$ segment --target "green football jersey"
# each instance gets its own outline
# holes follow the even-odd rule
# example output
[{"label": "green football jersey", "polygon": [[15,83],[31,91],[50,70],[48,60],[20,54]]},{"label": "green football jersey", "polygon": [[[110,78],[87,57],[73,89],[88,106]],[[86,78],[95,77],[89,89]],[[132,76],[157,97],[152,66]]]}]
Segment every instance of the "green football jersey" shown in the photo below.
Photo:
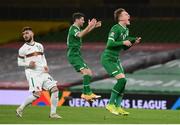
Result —
[{"label": "green football jersey", "polygon": [[68,35],[67,38],[67,47],[70,48],[76,48],[80,49],[82,43],[82,39],[76,35],[82,30],[80,28],[74,25],[72,25],[69,29]]},{"label": "green football jersey", "polygon": [[124,45],[123,46],[123,41],[128,40],[132,42],[133,43],[135,42],[136,38],[134,37],[129,37],[129,30],[128,28],[123,26],[119,24],[117,24],[113,26],[110,31],[109,34],[106,48],[104,53],[107,54],[114,55],[114,57],[118,57],[119,56],[119,52],[122,50],[125,50],[129,48],[130,47],[128,47]]}]

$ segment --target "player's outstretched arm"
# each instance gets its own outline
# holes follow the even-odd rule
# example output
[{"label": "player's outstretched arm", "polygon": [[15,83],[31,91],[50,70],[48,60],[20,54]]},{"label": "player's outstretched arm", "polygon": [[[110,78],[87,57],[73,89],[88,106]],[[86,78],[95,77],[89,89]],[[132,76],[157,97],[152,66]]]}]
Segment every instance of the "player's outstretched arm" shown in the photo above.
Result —
[{"label": "player's outstretched arm", "polygon": [[82,37],[84,36],[94,29],[96,24],[97,20],[93,18],[92,20],[89,20],[88,25],[85,29],[77,34],[77,36],[81,38]]}]

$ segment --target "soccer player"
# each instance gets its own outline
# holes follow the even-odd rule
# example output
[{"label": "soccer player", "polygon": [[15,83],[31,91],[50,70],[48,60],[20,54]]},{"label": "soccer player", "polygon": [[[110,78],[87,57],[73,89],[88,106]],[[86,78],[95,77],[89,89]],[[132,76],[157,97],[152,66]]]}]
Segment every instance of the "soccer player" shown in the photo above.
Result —
[{"label": "soccer player", "polygon": [[114,86],[112,90],[109,102],[106,106],[106,109],[110,111],[112,113],[116,115],[120,115],[119,114],[123,115],[127,115],[130,113],[121,108],[121,103],[123,96],[124,91],[126,83],[126,80],[123,68],[118,57],[121,50],[126,50],[132,46],[139,43],[141,39],[140,37],[130,37],[128,28],[125,26],[130,25],[130,16],[126,10],[121,8],[120,8],[114,11],[114,17],[117,24],[114,25],[111,29],[109,33],[106,49],[104,51],[101,57],[101,63],[110,76],[112,76],[116,78],[117,79],[117,83]]},{"label": "soccer player", "polygon": [[83,25],[85,22],[84,18],[85,16],[84,14],[77,12],[79,13],[75,13],[72,15],[73,21],[73,23],[69,29],[68,35],[67,38],[67,58],[69,62],[74,68],[77,72],[80,72],[83,76],[83,92],[80,97],[88,101],[92,100],[96,98],[100,98],[101,96],[93,93],[89,85],[92,77],[92,72],[85,62],[82,57],[81,51],[82,37],[83,37],[94,29],[101,26],[101,21],[97,21],[94,17],[93,19],[88,21],[88,24],[86,28],[82,30]]},{"label": "soccer player", "polygon": [[19,49],[18,64],[18,66],[22,66],[25,67],[25,73],[27,80],[29,84],[29,90],[32,94],[26,98],[26,100],[17,108],[16,113],[18,117],[22,117],[24,109],[30,104],[34,101],[40,97],[42,89],[47,90],[51,92],[51,109],[49,117],[54,119],[58,119],[62,117],[56,113],[56,111],[58,100],[58,89],[56,84],[57,82],[49,75],[49,71],[46,60],[45,58],[43,45],[39,43],[34,41],[33,36],[34,38],[34,34],[31,27],[24,27],[22,31],[22,35],[25,42],[23,46]]}]

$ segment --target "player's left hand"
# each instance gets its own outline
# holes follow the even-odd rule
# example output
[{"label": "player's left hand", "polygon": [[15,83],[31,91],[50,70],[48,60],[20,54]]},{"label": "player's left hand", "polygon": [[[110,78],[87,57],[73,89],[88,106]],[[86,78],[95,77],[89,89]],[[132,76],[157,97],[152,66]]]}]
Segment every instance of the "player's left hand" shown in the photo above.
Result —
[{"label": "player's left hand", "polygon": [[101,27],[102,23],[101,21],[98,21],[95,26],[95,28]]},{"label": "player's left hand", "polygon": [[135,40],[135,44],[139,44],[141,41],[141,37],[137,37],[136,42]]},{"label": "player's left hand", "polygon": [[49,70],[48,66],[44,66],[44,72],[47,73],[49,72]]}]

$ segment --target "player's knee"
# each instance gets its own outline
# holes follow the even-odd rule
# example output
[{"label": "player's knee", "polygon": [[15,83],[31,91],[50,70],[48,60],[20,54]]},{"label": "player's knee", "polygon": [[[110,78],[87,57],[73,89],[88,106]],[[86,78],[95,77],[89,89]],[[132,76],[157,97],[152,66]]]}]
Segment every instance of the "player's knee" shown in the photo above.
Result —
[{"label": "player's knee", "polygon": [[83,75],[87,75],[92,76],[92,71],[89,69],[85,69],[81,70],[81,72]]},{"label": "player's knee", "polygon": [[51,88],[50,91],[51,93],[58,92],[59,91],[57,87],[58,86],[55,86]]},{"label": "player's knee", "polygon": [[39,91],[35,92],[34,90],[33,95],[34,97],[39,98],[41,96],[41,92]]},{"label": "player's knee", "polygon": [[92,76],[92,71],[89,69],[87,69],[87,75]]},{"label": "player's knee", "polygon": [[125,78],[125,74],[122,73],[115,76],[116,79],[120,79]]},{"label": "player's knee", "polygon": [[81,74],[85,75],[86,73],[86,69],[82,69],[80,70]]}]

